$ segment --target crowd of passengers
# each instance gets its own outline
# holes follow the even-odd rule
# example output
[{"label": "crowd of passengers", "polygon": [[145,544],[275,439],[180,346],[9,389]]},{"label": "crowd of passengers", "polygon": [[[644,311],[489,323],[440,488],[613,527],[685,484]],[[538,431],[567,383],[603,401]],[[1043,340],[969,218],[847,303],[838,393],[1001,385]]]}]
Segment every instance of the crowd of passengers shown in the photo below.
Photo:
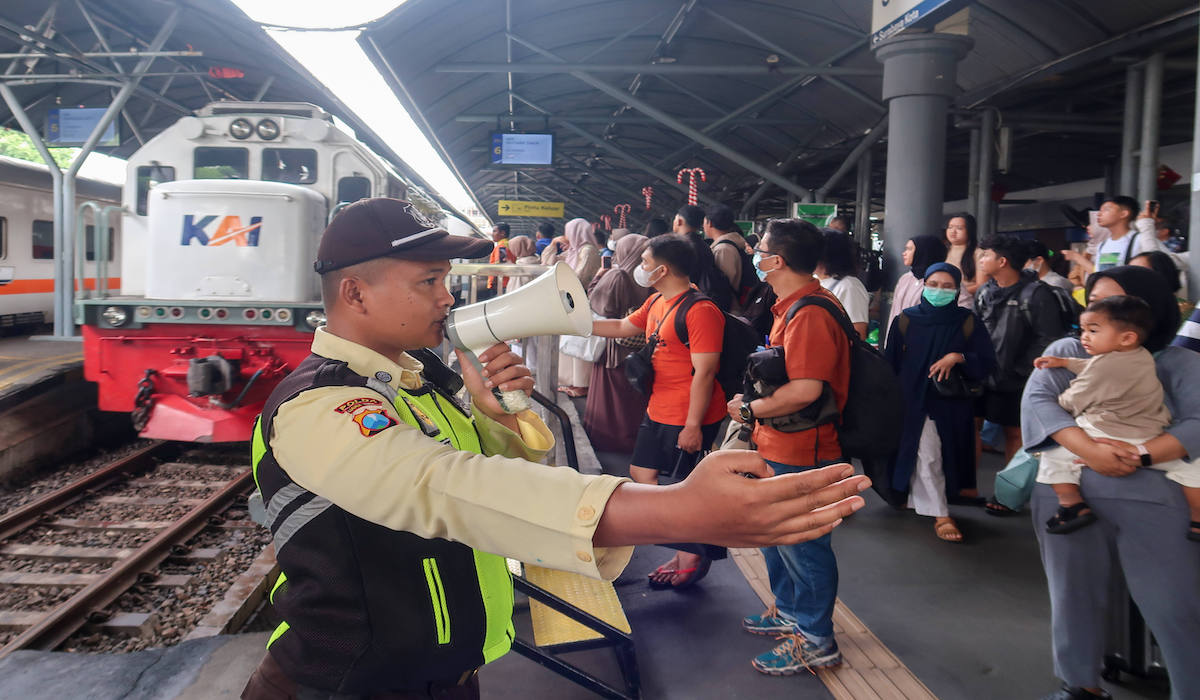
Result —
[{"label": "crowd of passengers", "polygon": [[[845,461],[836,420],[849,394],[852,344],[869,341],[878,347],[896,374],[905,411],[895,455],[872,476],[890,504],[933,519],[934,536],[950,544],[964,541],[949,505],[976,505],[999,517],[1030,508],[1050,590],[1055,671],[1065,684],[1052,698],[1105,698],[1099,679],[1113,612],[1126,601],[1110,595],[1117,570],[1162,649],[1176,698],[1200,696],[1200,477],[1189,457],[1200,454],[1200,396],[1187,381],[1200,375],[1200,317],[1186,300],[1186,255],[1154,204],[1117,195],[1101,204],[1084,250],[1052,251],[1039,240],[998,234],[978,241],[974,216],[954,215],[943,230],[908,239],[886,318],[879,328],[870,327],[887,295],[867,290],[874,271],[840,216],[823,229],[798,219],[771,219],[761,237],[742,233],[729,206],[682,206],[672,222],[652,218],[640,234],[621,227],[608,231],[581,218],[568,221],[561,236],[549,222],[539,226],[536,239],[512,235],[504,222],[494,229],[493,263],[569,264],[589,291],[596,340],[562,344],[558,391],[586,399],[584,428],[605,451],[631,453],[630,477],[645,484],[683,480],[706,450],[752,448],[779,474]],[[839,574],[829,534],[811,542],[762,550],[776,602],[764,612],[743,619],[744,630],[782,640],[751,663],[762,674],[787,675],[842,663],[832,623]],[[767,391],[722,386],[717,373],[729,361],[727,322],[752,328],[786,376]],[[726,550],[698,543],[680,543],[674,556],[648,575],[652,588],[680,590],[697,584]],[[980,498],[975,473],[983,450],[1003,454],[1008,481],[1025,481],[1016,501]],[[487,295],[521,284],[517,277],[489,280]]]}]

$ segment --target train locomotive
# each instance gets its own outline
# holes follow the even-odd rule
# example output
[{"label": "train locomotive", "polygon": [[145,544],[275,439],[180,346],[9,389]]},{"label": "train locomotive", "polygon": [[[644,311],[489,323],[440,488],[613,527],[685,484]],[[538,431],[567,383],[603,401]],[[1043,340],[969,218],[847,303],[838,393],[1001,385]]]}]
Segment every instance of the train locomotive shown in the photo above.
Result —
[{"label": "train locomotive", "polygon": [[129,159],[122,220],[121,295],[81,299],[85,378],[98,384],[99,409],[130,413],[141,437],[198,442],[248,441],[254,419],[274,386],[308,355],[314,330],[324,322],[317,277],[312,266],[319,235],[339,206],[371,196],[408,197],[416,192],[371,151],[335,126],[330,115],[314,105],[301,103],[242,103],[218,102],[185,117],[145,144]]}]

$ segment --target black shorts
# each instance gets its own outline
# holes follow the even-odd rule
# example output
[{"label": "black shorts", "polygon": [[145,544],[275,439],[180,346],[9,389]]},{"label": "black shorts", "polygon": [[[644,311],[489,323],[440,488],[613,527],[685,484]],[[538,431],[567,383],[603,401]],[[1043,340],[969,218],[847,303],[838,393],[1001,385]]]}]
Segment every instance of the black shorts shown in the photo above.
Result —
[{"label": "black shorts", "polygon": [[644,416],[638,430],[631,462],[633,466],[657,470],[662,474],[671,474],[678,479],[683,479],[693,470],[699,455],[711,448],[716,438],[721,422],[702,426],[702,447],[700,453],[685,453],[678,449],[677,444],[678,436],[684,427],[658,423]]},{"label": "black shorts", "polygon": [[1004,392],[989,390],[976,402],[975,415],[1005,427],[1020,427],[1021,402],[1022,394],[1018,392]]}]

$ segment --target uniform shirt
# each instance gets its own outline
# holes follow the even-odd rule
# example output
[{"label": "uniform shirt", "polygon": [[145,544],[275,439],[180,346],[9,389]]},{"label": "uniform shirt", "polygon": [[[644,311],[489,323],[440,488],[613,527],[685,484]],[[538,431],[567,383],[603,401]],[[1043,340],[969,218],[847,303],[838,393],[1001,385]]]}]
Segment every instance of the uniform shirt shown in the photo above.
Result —
[{"label": "uniform shirt", "polygon": [[[693,369],[691,353],[719,353],[722,349],[725,318],[716,305],[708,301],[698,301],[691,306],[685,318],[690,349],[684,345],[675,330],[675,317],[679,307],[671,309],[680,295],[667,299],[660,295],[652,295],[642,306],[627,317],[628,322],[646,331],[647,338],[662,323],[659,333],[659,347],[653,352],[652,363],[655,373],[647,414],[652,421],[668,425],[683,426],[687,421]],[[710,401],[701,421],[702,426],[719,422],[727,412],[723,390],[714,379],[710,394]]]},{"label": "uniform shirt", "polygon": [[1129,351],[1105,353],[1088,358],[1068,358],[1066,368],[1077,375],[1066,390],[1059,397],[1059,404],[1077,418],[1085,417],[1092,426],[1108,435],[1133,440],[1145,440],[1160,435],[1171,422],[1170,413],[1164,404],[1163,388],[1158,378],[1154,358],[1144,347]]},{"label": "uniform shirt", "polygon": [[[460,451],[431,438],[401,420],[391,405],[382,406],[390,424],[367,430],[339,408],[362,398],[379,399],[376,393],[358,386],[313,388],[280,405],[269,444],[278,463],[298,485],[329,500],[358,517],[383,526],[427,538],[445,538],[480,550],[548,567],[611,580],[619,574],[631,558],[633,547],[593,548],[592,537],[610,495],[624,479],[608,476],[583,475],[568,467],[551,467],[531,462],[543,458],[554,442],[544,423],[530,410],[517,415],[519,434],[492,420],[477,408],[472,412],[484,455]],[[314,354],[346,362],[354,373],[383,380],[395,389],[420,388],[422,364],[404,354],[396,361],[318,328],[311,348]]]},{"label": "uniform shirt", "polygon": [[[845,332],[836,319],[824,309],[813,305],[800,309],[790,322],[785,322],[786,313],[795,302],[808,295],[820,295],[837,303],[837,299],[815,279],[771,307],[775,319],[769,339],[771,346],[783,346],[788,379],[810,379],[825,382],[832,390],[839,410],[844,408],[848,396],[850,373],[850,344]],[[759,453],[764,459],[794,466],[815,466],[818,462],[842,458],[835,425],[831,423],[801,432],[785,433],[760,423],[754,428],[753,439]]]}]

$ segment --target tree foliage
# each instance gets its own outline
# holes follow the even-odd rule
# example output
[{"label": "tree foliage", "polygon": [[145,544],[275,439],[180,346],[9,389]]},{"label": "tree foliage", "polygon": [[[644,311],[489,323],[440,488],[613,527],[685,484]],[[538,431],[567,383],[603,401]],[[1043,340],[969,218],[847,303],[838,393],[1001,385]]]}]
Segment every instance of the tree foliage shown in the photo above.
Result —
[{"label": "tree foliage", "polygon": [[[24,132],[7,128],[0,130],[0,155],[38,163],[45,163],[32,141]],[[49,148],[50,152],[59,167],[64,169],[68,168],[81,149],[75,148]]]}]

